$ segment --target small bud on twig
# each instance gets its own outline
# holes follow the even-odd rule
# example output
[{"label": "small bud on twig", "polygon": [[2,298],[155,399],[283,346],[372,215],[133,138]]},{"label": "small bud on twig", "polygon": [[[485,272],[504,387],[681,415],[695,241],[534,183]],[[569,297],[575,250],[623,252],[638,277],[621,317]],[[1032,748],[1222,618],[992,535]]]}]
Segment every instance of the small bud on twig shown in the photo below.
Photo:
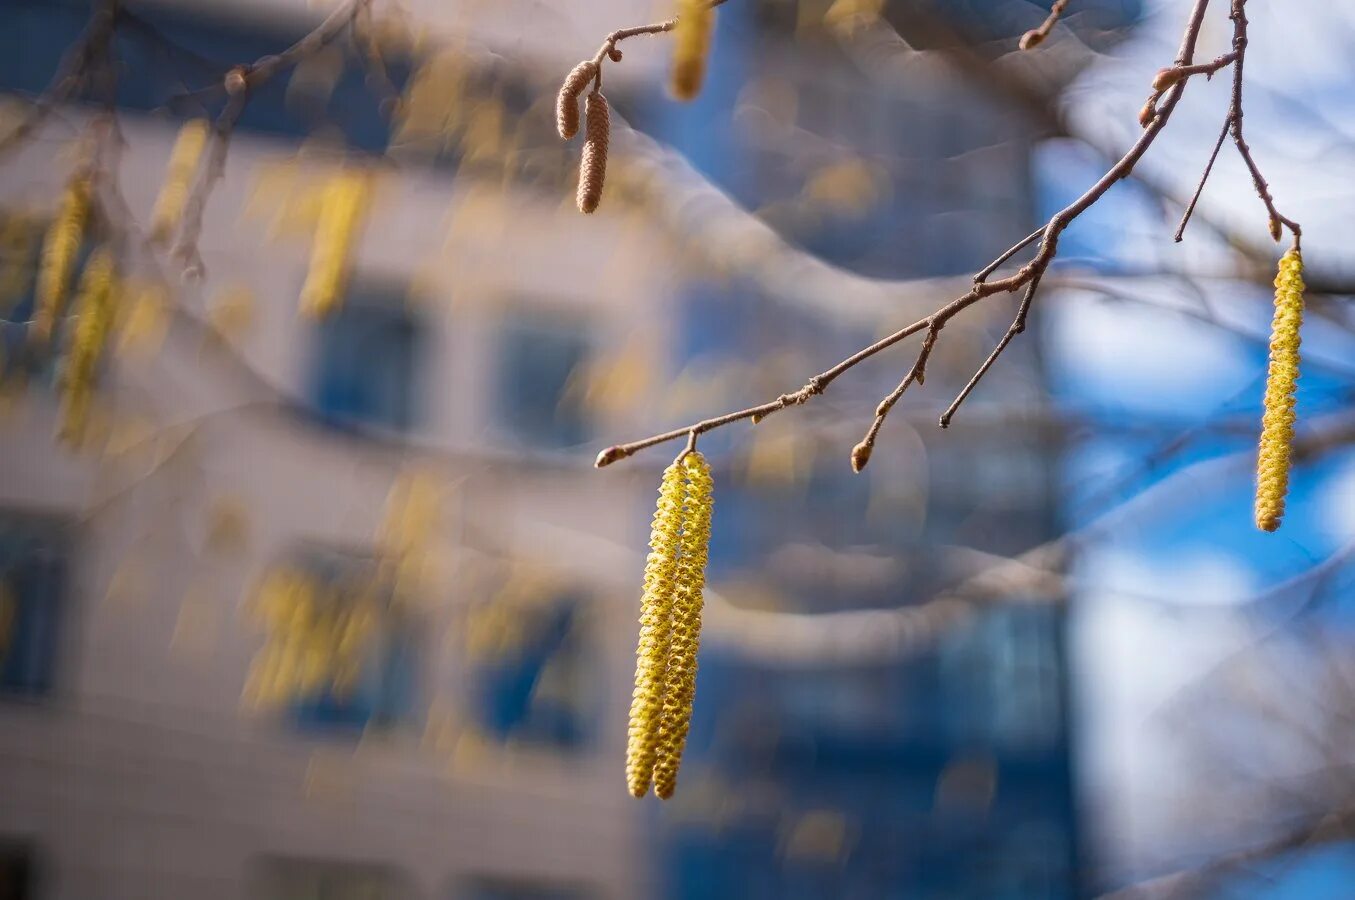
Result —
[{"label": "small bud on twig", "polygon": [[853,448],[851,455],[851,467],[855,473],[860,473],[867,465],[871,457],[873,449],[871,445],[865,441],[862,441]]},{"label": "small bud on twig", "polygon": [[1038,29],[1032,29],[1023,34],[1019,42],[1019,49],[1024,50],[1032,49],[1038,46],[1044,41],[1045,37],[1044,33]]},{"label": "small bud on twig", "polygon": [[1154,91],[1161,92],[1166,90],[1176,84],[1182,77],[1182,73],[1180,69],[1175,67],[1169,67],[1158,70],[1152,82],[1152,87]]},{"label": "small bud on twig", "polygon": [[593,213],[598,206],[603,192],[608,152],[610,124],[608,102],[600,91],[595,90],[587,96],[585,104],[586,135],[581,158],[577,202],[579,210],[584,213]]},{"label": "small bud on twig", "polygon": [[557,97],[556,113],[557,117],[557,129],[561,139],[570,140],[578,133],[580,118],[578,98],[597,74],[598,66],[591,60],[585,60],[577,65],[564,80]]},{"label": "small bud on twig", "polygon": [[1145,128],[1149,127],[1157,116],[1156,99],[1156,95],[1147,101],[1140,111],[1138,117],[1138,121],[1141,127]]}]

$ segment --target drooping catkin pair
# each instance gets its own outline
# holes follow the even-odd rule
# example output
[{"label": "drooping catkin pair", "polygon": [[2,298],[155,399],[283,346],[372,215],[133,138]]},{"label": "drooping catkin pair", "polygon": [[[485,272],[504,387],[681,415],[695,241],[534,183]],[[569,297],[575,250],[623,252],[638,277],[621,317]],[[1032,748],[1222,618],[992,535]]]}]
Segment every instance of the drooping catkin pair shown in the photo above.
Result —
[{"label": "drooping catkin pair", "polygon": [[364,172],[344,171],[329,180],[323,190],[309,268],[300,298],[301,311],[305,314],[319,319],[333,312],[340,303],[346,284],[350,259],[357,235],[369,203],[371,188],[369,176]]},{"label": "drooping catkin pair", "polygon": [[151,241],[164,242],[170,238],[182,217],[210,131],[209,125],[205,119],[198,118],[189,120],[181,127],[172,149],[166,169],[165,180],[152,212],[149,233]]},{"label": "drooping catkin pair", "polygon": [[1299,373],[1304,284],[1302,278],[1303,263],[1299,249],[1295,247],[1284,254],[1279,263],[1277,276],[1268,373],[1258,454],[1257,479],[1254,513],[1257,528],[1273,533],[1280,525],[1284,511],[1289,479],[1295,419],[1295,392]]},{"label": "drooping catkin pair", "polygon": [[674,51],[670,87],[674,98],[683,101],[693,100],[698,94],[704,80],[714,24],[715,12],[708,0],[678,0],[678,14],[673,33]]},{"label": "drooping catkin pair", "polygon": [[59,437],[69,443],[78,443],[83,436],[88,422],[95,378],[106,348],[116,311],[116,258],[110,249],[103,246],[92,253],[85,265],[77,292],[74,323],[60,377],[61,413]]},{"label": "drooping catkin pair", "polygon": [[567,76],[557,96],[556,112],[558,133],[564,141],[571,139],[578,133],[580,122],[579,97],[591,82],[594,86],[584,101],[584,121],[585,139],[581,154],[577,198],[577,206],[582,213],[593,213],[599,205],[604,186],[610,136],[610,112],[607,100],[600,90],[599,64],[592,60],[586,60],[579,63]]},{"label": "drooping catkin pair", "polygon": [[652,785],[661,799],[672,797],[692,715],[712,509],[713,485],[709,465],[701,454],[693,450],[681,456],[663,474],[646,563],[634,690],[629,722],[626,770],[628,788],[634,797],[643,797]]},{"label": "drooping catkin pair", "polygon": [[56,215],[52,221],[44,238],[36,286],[36,301],[31,336],[36,343],[45,344],[49,341],[56,324],[63,311],[90,215],[93,198],[93,184],[88,172],[78,172],[67,184]]}]

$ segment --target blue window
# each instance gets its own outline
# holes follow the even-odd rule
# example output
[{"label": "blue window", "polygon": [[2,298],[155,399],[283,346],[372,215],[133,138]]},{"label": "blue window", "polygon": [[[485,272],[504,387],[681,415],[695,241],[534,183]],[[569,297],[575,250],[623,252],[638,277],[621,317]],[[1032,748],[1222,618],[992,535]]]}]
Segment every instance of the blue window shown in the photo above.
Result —
[{"label": "blue window", "polygon": [[67,554],[62,528],[56,523],[30,516],[0,515],[0,691],[10,696],[37,697],[49,694],[52,689],[63,613]]},{"label": "blue window", "polygon": [[420,361],[421,325],[408,308],[403,290],[383,291],[370,285],[351,289],[342,306],[318,325],[312,380],[313,401],[318,414],[325,422],[340,427],[376,426],[407,431],[415,422],[417,401],[416,382]]},{"label": "blue window", "polygon": [[510,610],[494,610],[506,614],[512,628],[504,628],[502,638],[490,642],[491,652],[480,654],[473,648],[476,694],[473,700],[481,729],[495,739],[563,749],[581,748],[590,739],[596,711],[599,677],[589,647],[583,604],[575,597],[567,596],[554,601],[513,604]]},{"label": "blue window", "polygon": [[568,388],[572,377],[589,356],[590,346],[583,328],[563,323],[523,319],[507,323],[502,334],[499,369],[499,391],[504,424],[515,437],[530,446],[559,449],[583,443],[589,438],[589,430],[584,409]]},{"label": "blue window", "polygon": [[414,612],[393,601],[379,579],[375,560],[328,550],[310,550],[291,566],[308,587],[296,597],[298,605],[292,616],[278,619],[264,652],[286,652],[285,648],[304,642],[330,650],[327,670],[320,676],[294,683],[288,690],[288,714],[297,727],[316,730],[390,728],[411,722],[416,713],[420,651],[420,624]]}]

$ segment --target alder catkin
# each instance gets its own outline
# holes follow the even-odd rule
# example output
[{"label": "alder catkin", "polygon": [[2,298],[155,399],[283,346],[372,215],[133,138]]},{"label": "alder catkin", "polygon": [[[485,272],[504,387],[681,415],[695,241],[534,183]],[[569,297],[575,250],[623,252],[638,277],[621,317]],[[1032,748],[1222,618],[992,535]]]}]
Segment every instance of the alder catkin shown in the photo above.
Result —
[{"label": "alder catkin", "polygon": [[676,587],[672,609],[672,624],[664,691],[663,713],[654,770],[655,793],[662,799],[669,799],[675,791],[678,772],[692,717],[702,616],[705,570],[708,558],[712,509],[713,483],[708,463],[700,453],[692,451],[681,459],[685,479],[682,515],[681,552],[678,561]]},{"label": "alder catkin", "polygon": [[79,286],[73,327],[61,376],[61,408],[60,439],[77,444],[85,432],[96,373],[107,343],[114,316],[116,259],[108,248],[100,248],[91,255],[85,266]]},{"label": "alder catkin", "polygon": [[710,48],[715,13],[707,0],[679,0],[677,23],[674,28],[674,53],[670,87],[674,98],[683,101],[690,101],[697,96],[704,80]]},{"label": "alder catkin", "polygon": [[556,109],[558,133],[562,139],[570,140],[578,133],[580,119],[579,97],[588,85],[596,76],[598,67],[592,60],[585,60],[577,65],[567,76],[560,89],[557,99]]},{"label": "alder catkin", "polygon": [[605,96],[599,91],[595,90],[588,94],[585,103],[585,137],[580,164],[577,204],[582,213],[593,213],[598,206],[603,190],[607,163],[610,125],[609,107]]},{"label": "alder catkin", "polygon": [[302,289],[300,303],[303,314],[318,318],[326,316],[338,307],[345,289],[350,258],[360,225],[368,204],[370,185],[366,173],[344,172],[333,178],[325,187],[307,277]]},{"label": "alder catkin", "polygon": [[31,334],[36,342],[45,343],[49,340],[56,323],[63,310],[88,221],[93,190],[89,174],[81,173],[72,178],[65,189],[58,211],[45,236],[40,261],[36,290],[36,306]]},{"label": "alder catkin", "polygon": [[650,549],[646,562],[633,696],[629,720],[626,771],[628,789],[634,797],[643,797],[651,784],[664,708],[665,673],[668,661],[672,615],[680,549],[684,486],[682,468],[675,461],[663,474],[651,530]]},{"label": "alder catkin", "polygon": [[1295,395],[1300,363],[1300,331],[1303,309],[1302,259],[1298,248],[1288,251],[1280,260],[1275,285],[1275,308],[1270,345],[1270,354],[1257,467],[1257,483],[1254,512],[1257,528],[1273,533],[1279,526],[1284,512],[1290,470],[1295,418]]},{"label": "alder catkin", "polygon": [[167,164],[165,180],[153,209],[149,231],[150,239],[160,243],[168,240],[181,219],[209,134],[209,126],[205,119],[188,120],[181,128],[175,141]]}]

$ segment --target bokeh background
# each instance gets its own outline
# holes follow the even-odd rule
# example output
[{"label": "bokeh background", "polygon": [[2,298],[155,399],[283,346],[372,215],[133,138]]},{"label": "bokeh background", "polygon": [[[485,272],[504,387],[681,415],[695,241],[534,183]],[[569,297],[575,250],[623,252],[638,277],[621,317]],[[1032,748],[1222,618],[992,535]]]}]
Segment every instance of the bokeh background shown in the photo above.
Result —
[{"label": "bokeh background", "polygon": [[[627,0],[375,0],[349,31],[250,94],[205,213],[200,272],[144,238],[180,125],[223,109],[222,73],[296,42],[336,7],[297,0],[127,0],[101,77],[54,100],[49,88],[92,11],[78,0],[0,2],[0,137],[0,174],[0,305],[4,306],[0,496],[0,898],[263,898],[267,900],[790,898],[1355,897],[1355,665],[1351,660],[1355,482],[1352,186],[1355,182],[1355,3],[1253,3],[1246,129],[1283,211],[1303,223],[1310,290],[1299,407],[1303,453],[1283,530],[1267,536],[1250,524],[1252,477],[1276,250],[1242,165],[1226,146],[1184,244],[1170,237],[1225,116],[1229,78],[1197,79],[1147,159],[1066,233],[1026,331],[943,432],[935,419],[1007,327],[1016,299],[998,295],[948,324],[927,375],[890,417],[869,469],[854,476],[847,460],[879,401],[913,362],[907,345],[856,369],[810,405],[701,439],[715,466],[716,512],[695,721],[675,799],[633,801],[621,777],[640,579],[663,446],[597,472],[598,449],[771,398],[963,291],[970,275],[1086,188],[1133,140],[1149,79],[1173,57],[1188,6],[1181,0],[1074,0],[1048,42],[1023,54],[1015,45],[1050,4],[1020,0],[732,0],[721,7],[706,90],[687,106],[666,95],[667,38],[636,37],[605,73],[615,132],[603,209],[586,218],[572,208],[578,149],[554,135],[554,91],[612,29],[667,16],[667,5]],[[39,354],[28,339],[41,237],[91,134],[100,134],[102,239],[119,251],[118,315],[83,439],[58,441],[63,337]],[[325,191],[357,172],[372,186],[342,305],[321,320],[297,313]],[[1217,0],[1202,35],[1201,59],[1228,48],[1227,6]]]}]

